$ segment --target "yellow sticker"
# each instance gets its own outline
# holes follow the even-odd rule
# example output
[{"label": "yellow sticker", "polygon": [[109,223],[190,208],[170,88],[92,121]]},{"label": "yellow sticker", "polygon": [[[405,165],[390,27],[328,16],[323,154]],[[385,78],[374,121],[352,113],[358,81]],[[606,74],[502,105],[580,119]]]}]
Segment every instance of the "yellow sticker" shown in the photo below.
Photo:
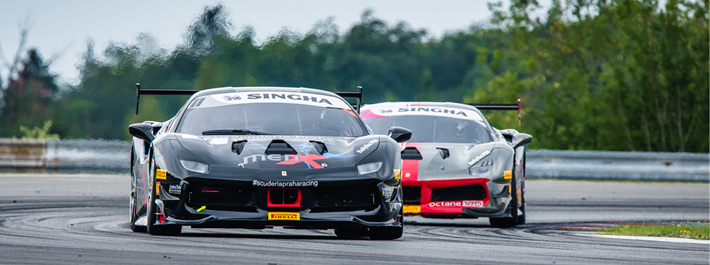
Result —
[{"label": "yellow sticker", "polygon": [[395,177],[395,179],[401,179],[401,170],[399,169],[393,169]]},{"label": "yellow sticker", "polygon": [[199,208],[195,211],[199,212],[207,208],[205,207],[207,206],[203,206]]},{"label": "yellow sticker", "polygon": [[300,220],[300,213],[284,212],[272,212],[268,213],[268,220]]},{"label": "yellow sticker", "polygon": [[419,214],[421,211],[421,207],[418,205],[404,205],[403,208],[403,213],[406,214]]},{"label": "yellow sticker", "polygon": [[157,179],[161,179],[165,180],[166,178],[167,171],[166,170],[158,169],[156,171],[156,177]]},{"label": "yellow sticker", "polygon": [[512,177],[512,172],[510,171],[504,171],[504,179],[511,179]]},{"label": "yellow sticker", "polygon": [[410,177],[411,174],[408,172],[406,174],[405,172],[405,177]]},{"label": "yellow sticker", "polygon": [[283,171],[281,172],[282,176],[287,176],[287,171]]},{"label": "yellow sticker", "polygon": [[160,182],[156,182],[156,195],[160,195]]}]

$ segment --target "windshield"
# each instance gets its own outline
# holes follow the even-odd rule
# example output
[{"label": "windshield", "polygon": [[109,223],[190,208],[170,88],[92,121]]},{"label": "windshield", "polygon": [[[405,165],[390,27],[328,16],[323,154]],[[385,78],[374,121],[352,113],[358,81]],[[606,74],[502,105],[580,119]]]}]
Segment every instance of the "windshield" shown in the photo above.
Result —
[{"label": "windshield", "polygon": [[253,103],[249,104],[233,104],[210,107],[190,108],[186,110],[180,122],[176,132],[197,135],[232,134],[259,134],[284,135],[333,136],[361,136],[366,134],[366,130],[355,113],[348,109],[315,106],[300,104],[276,103]]},{"label": "windshield", "polygon": [[397,126],[406,128],[412,130],[412,137],[408,142],[460,143],[471,143],[476,144],[488,142],[493,140],[491,133],[483,123],[469,120],[428,115],[406,115],[408,116],[384,117],[365,119],[364,122],[372,129],[375,134],[388,134],[388,129],[392,126]]}]

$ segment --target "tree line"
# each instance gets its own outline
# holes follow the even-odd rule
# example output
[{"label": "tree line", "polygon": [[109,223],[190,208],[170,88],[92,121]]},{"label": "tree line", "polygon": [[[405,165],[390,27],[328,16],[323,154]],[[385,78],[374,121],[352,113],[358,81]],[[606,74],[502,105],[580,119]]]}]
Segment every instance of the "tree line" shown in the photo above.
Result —
[{"label": "tree line", "polygon": [[235,34],[227,10],[220,5],[206,7],[186,31],[184,42],[170,51],[158,47],[152,36],[142,33],[134,44],[114,43],[104,50],[101,59],[90,41],[80,63],[80,82],[65,88],[49,70],[50,60],[44,60],[34,48],[17,57],[6,82],[1,84],[0,137],[19,137],[31,135],[48,135],[62,138],[129,139],[127,124],[147,120],[165,121],[180,108],[186,96],[141,97],[140,114],[135,116],[135,83],[140,82],[145,88],[202,89],[225,86],[278,86],[309,87],[335,91],[354,91],[358,85],[364,88],[364,103],[391,101],[445,101],[471,103],[514,103],[520,97],[523,107],[522,125],[518,125],[516,112],[485,112],[494,127],[515,129],[535,136],[533,148],[587,150],[709,152],[709,52],[708,1],[669,0],[663,7],[653,0],[601,0],[553,1],[545,10],[534,0],[513,0],[505,10],[500,3],[488,4],[494,15],[490,21],[435,38],[430,37],[425,30],[412,28],[404,21],[391,25],[374,16],[371,10],[364,11],[360,20],[342,34],[330,18],[320,22],[306,33],[283,31],[258,44],[253,29],[247,28]]}]

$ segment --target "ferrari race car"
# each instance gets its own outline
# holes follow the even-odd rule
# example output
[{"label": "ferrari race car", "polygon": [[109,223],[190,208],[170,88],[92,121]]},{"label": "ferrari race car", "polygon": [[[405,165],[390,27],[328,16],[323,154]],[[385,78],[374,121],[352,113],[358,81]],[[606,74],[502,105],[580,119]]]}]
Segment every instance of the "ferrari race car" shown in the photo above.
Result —
[{"label": "ferrari race car", "polygon": [[[338,94],[309,88],[258,87],[225,87],[198,91],[143,89],[138,85],[138,99],[143,94],[193,94],[173,118],[165,122],[146,122],[129,125],[129,131],[133,135],[131,160],[132,188],[130,202],[130,226],[133,231],[144,231],[156,235],[175,235],[181,233],[182,225],[197,228],[264,228],[275,227],[313,229],[334,229],[337,236],[368,236],[373,239],[395,239],[401,237],[403,228],[402,216],[401,161],[398,142],[409,140],[412,132],[395,126],[389,132],[391,136],[371,135],[351,104]],[[361,98],[361,92],[341,92],[351,95]]]},{"label": "ferrari race car", "polygon": [[[401,156],[403,160],[402,179],[405,215],[419,215],[424,217],[457,218],[469,218],[488,217],[493,227],[511,227],[525,223],[525,146],[531,142],[532,136],[512,129],[498,130],[490,125],[478,108],[464,104],[427,102],[401,102],[399,103],[382,103],[363,106],[361,117],[374,133],[386,134],[389,127],[394,126],[410,129],[413,133],[411,139],[406,143],[401,145]],[[519,110],[519,104],[479,105],[480,109]]]}]

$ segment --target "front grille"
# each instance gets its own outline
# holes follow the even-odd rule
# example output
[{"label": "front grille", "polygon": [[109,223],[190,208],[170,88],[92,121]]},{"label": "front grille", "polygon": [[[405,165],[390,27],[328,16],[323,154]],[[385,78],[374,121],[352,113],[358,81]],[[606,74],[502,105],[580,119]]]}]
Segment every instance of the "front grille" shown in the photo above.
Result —
[{"label": "front grille", "polygon": [[254,210],[256,206],[254,198],[254,193],[256,190],[250,189],[246,189],[242,187],[236,187],[208,185],[202,185],[192,182],[188,189],[188,197],[187,204],[191,207],[196,208],[204,206],[208,209],[219,210],[233,210],[237,211]]},{"label": "front grille", "polygon": [[403,186],[403,203],[406,204],[412,204],[419,205],[421,200],[421,187],[415,186]]},{"label": "front grille", "polygon": [[269,190],[269,203],[274,204],[286,204],[290,205],[298,202],[300,198],[299,191],[296,189],[285,189],[275,188]]},{"label": "front grille", "polygon": [[368,210],[375,209],[379,202],[379,189],[374,185],[368,186],[359,186],[337,187],[317,188],[311,189],[311,200],[310,207],[312,212],[337,211]]},{"label": "front grille", "polygon": [[473,185],[455,187],[434,189],[432,190],[431,201],[449,201],[472,200],[482,200],[487,197],[486,192],[483,186],[478,184]]}]

